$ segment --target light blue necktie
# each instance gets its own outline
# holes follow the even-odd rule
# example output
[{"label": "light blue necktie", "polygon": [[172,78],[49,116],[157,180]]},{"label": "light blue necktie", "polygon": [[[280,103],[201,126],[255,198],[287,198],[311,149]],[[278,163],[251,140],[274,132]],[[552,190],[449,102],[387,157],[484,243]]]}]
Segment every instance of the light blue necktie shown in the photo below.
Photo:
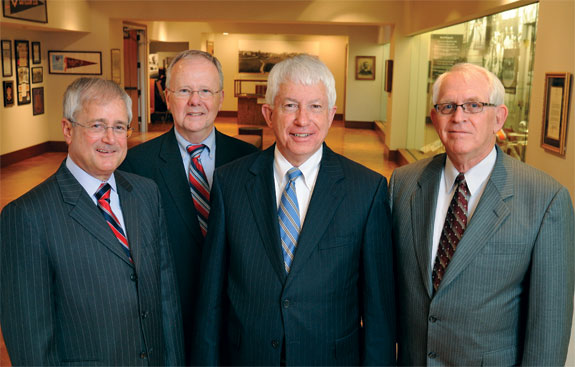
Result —
[{"label": "light blue necktie", "polygon": [[285,270],[289,273],[297,244],[298,238],[301,228],[299,214],[299,209],[295,187],[295,180],[303,174],[297,167],[293,167],[287,172],[288,182],[282,194],[278,211],[280,230],[280,234],[282,246]]}]

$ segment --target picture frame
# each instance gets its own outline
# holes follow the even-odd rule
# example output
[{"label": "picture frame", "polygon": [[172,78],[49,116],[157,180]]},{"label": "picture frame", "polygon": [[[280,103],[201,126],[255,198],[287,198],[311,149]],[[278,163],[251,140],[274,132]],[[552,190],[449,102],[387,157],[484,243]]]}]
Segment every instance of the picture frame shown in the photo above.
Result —
[{"label": "picture frame", "polygon": [[3,81],[3,91],[4,107],[12,107],[14,104],[14,83],[11,79],[10,81]]},{"label": "picture frame", "polygon": [[43,81],[43,67],[32,67],[31,71],[32,75],[32,82],[33,84],[42,83]]},{"label": "picture frame", "polygon": [[14,40],[14,47],[16,71],[17,104],[20,105],[28,104],[31,102],[30,77],[30,56],[29,41],[25,40]]},{"label": "picture frame", "polygon": [[41,64],[41,47],[40,42],[31,42],[32,48],[32,64]]},{"label": "picture frame", "polygon": [[385,63],[385,83],[384,88],[386,92],[391,93],[392,91],[393,71],[393,60],[386,60]]},{"label": "picture frame", "polygon": [[41,23],[48,23],[47,10],[47,0],[35,1],[24,1],[6,0],[2,0],[3,17]]},{"label": "picture frame", "polygon": [[36,88],[32,88],[33,111],[33,115],[37,115],[44,114],[44,88],[42,87],[38,87]]},{"label": "picture frame", "polygon": [[116,84],[121,85],[121,54],[120,49],[111,49],[111,80],[116,83]]},{"label": "picture frame", "polygon": [[214,42],[212,41],[206,41],[206,52],[212,55],[213,57],[214,53]]},{"label": "picture frame", "polygon": [[567,72],[553,72],[545,74],[545,87],[541,141],[541,147],[546,150],[557,154],[561,156],[565,156],[566,136],[570,96],[571,78],[571,74]]},{"label": "picture frame", "polygon": [[12,62],[12,42],[9,40],[1,40],[2,56],[2,77],[10,77],[13,75]]},{"label": "picture frame", "polygon": [[375,56],[356,56],[355,69],[355,80],[375,80],[376,72],[376,66],[375,62],[376,60]]},{"label": "picture frame", "polygon": [[49,50],[48,52],[49,74],[78,75],[102,75],[102,53],[99,51],[63,51]]}]

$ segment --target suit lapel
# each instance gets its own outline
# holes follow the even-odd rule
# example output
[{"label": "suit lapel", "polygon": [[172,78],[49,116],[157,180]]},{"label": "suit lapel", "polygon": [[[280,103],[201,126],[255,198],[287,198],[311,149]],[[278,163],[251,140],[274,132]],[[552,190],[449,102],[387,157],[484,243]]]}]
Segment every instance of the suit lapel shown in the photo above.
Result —
[{"label": "suit lapel", "polygon": [[133,260],[137,270],[141,263],[140,259],[143,240],[141,237],[142,231],[137,228],[142,225],[140,219],[142,216],[142,210],[137,200],[131,184],[120,173],[116,172],[115,175],[119,198],[120,198],[121,205],[124,222],[131,254]]},{"label": "suit lapel", "polygon": [[275,195],[275,188],[273,172],[273,167],[274,151],[275,145],[273,145],[257,157],[249,171],[254,175],[252,179],[247,182],[245,188],[247,192],[251,209],[255,219],[265,251],[279,279],[282,283],[285,281],[286,275],[283,263],[279,234],[279,227],[277,217],[277,207]]},{"label": "suit lapel", "polygon": [[63,163],[56,174],[57,180],[65,203],[71,206],[69,214],[75,221],[93,236],[104,246],[119,257],[128,264],[130,263],[118,240],[110,229],[106,221],[97,207],[87,194],[84,189],[73,176]]},{"label": "suit lapel", "polygon": [[490,237],[495,233],[511,212],[505,200],[509,197],[513,196],[513,185],[511,177],[508,173],[512,170],[509,166],[511,157],[506,156],[497,146],[497,158],[496,163],[475,211],[463,236],[440,284],[438,292],[444,287],[448,286],[479,254],[483,248],[488,242]]},{"label": "suit lapel", "polygon": [[323,155],[317,179],[299,238],[297,247],[288,277],[288,281],[295,276],[302,269],[314,250],[315,250],[324,234],[344,196],[343,186],[345,177],[340,163],[335,153],[324,144],[323,149]]},{"label": "suit lapel", "polygon": [[164,163],[159,169],[164,182],[165,187],[169,188],[168,192],[174,205],[178,210],[184,222],[194,236],[197,243],[203,243],[203,238],[199,226],[195,209],[188,182],[186,171],[183,165],[181,156],[173,127],[164,137],[160,151],[160,158]]},{"label": "suit lapel", "polygon": [[431,251],[432,247],[435,211],[442,169],[446,158],[443,154],[432,159],[422,173],[418,181],[418,188],[411,198],[411,211],[413,242],[415,252],[423,282],[429,296],[431,297],[432,293],[431,270]]}]

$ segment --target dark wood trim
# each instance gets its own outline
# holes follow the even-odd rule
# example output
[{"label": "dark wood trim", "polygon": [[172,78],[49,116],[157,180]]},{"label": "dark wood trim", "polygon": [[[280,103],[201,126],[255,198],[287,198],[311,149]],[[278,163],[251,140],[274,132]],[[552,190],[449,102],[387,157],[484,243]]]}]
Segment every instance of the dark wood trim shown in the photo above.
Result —
[{"label": "dark wood trim", "polygon": [[374,124],[376,124],[372,121],[353,121],[345,120],[344,124],[345,128],[369,129],[373,130],[374,128]]},{"label": "dark wood trim", "polygon": [[4,154],[0,158],[0,167],[4,167],[41,154],[49,152],[67,152],[67,146],[66,142],[62,141],[49,141],[43,143],[32,146],[27,148]]},{"label": "dark wood trim", "polygon": [[219,117],[237,117],[237,111],[219,111],[218,114]]},{"label": "dark wood trim", "polygon": [[344,121],[344,114],[342,113],[336,113],[334,117],[334,120],[337,121]]}]

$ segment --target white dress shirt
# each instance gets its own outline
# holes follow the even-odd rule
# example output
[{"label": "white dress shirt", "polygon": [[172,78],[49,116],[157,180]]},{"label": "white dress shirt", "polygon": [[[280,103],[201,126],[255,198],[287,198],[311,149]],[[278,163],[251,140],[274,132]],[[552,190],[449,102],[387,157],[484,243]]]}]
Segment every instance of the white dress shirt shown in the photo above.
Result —
[{"label": "white dress shirt", "polygon": [[[447,156],[445,165],[440,180],[435,214],[431,263],[431,269],[433,269],[445,220],[450,203],[455,191],[455,180],[459,173]],[[470,194],[470,198],[468,202],[468,226],[480,199],[496,162],[497,153],[494,146],[492,150],[482,161],[464,173],[465,178]]]},{"label": "white dress shirt", "polygon": [[101,184],[106,182],[111,185],[110,202],[110,206],[114,214],[117,218],[127,238],[127,233],[124,222],[121,208],[120,199],[117,190],[114,173],[111,175],[108,180],[103,182],[87,173],[74,162],[68,154],[66,161],[66,166],[72,174],[88,194],[88,195],[92,200],[95,205],[97,205],[97,201],[94,195],[98,190]]},{"label": "white dress shirt", "polygon": [[[302,229],[304,221],[317,178],[323,153],[323,149],[321,146],[311,157],[298,167],[303,174],[294,181],[298,203],[300,218],[300,224]],[[288,170],[292,168],[291,164],[280,152],[276,145],[274,153],[274,177],[277,208],[279,208],[281,197],[288,181],[286,174]]]}]

